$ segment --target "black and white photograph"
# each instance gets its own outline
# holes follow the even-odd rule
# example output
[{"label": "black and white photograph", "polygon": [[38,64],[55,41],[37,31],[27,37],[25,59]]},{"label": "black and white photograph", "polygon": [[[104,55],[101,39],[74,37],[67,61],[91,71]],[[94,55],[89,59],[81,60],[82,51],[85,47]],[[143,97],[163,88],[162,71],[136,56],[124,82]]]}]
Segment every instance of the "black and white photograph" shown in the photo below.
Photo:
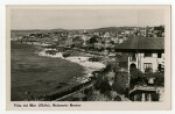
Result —
[{"label": "black and white photograph", "polygon": [[86,6],[50,6],[48,7],[42,6],[33,6],[24,7],[26,6],[7,7],[8,11],[7,14],[8,16],[7,27],[9,31],[7,43],[9,43],[9,72],[10,72],[7,80],[9,87],[8,95],[11,102],[22,101],[30,101],[34,102],[43,101],[49,101],[60,102],[69,101],[94,102],[101,101],[106,102],[108,101],[121,103],[126,102],[132,103],[139,102],[145,103],[149,102],[154,103],[164,102],[165,98],[165,91],[168,91],[166,85],[170,81],[170,77],[164,73],[170,69],[166,61],[168,61],[170,55],[166,49],[169,45],[170,41],[170,29],[169,25],[170,11],[170,6]]}]

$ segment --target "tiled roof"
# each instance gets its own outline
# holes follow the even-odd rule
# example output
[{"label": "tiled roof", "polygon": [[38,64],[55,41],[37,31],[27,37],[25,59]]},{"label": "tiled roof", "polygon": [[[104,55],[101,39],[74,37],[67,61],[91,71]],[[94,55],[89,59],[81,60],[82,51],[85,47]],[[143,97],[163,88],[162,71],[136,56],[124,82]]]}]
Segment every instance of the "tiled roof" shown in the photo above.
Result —
[{"label": "tiled roof", "polygon": [[150,37],[146,38],[148,37],[134,37],[136,38],[131,38],[123,43],[119,45],[116,46],[116,50],[164,50],[164,39],[163,37],[159,37],[155,38]]}]

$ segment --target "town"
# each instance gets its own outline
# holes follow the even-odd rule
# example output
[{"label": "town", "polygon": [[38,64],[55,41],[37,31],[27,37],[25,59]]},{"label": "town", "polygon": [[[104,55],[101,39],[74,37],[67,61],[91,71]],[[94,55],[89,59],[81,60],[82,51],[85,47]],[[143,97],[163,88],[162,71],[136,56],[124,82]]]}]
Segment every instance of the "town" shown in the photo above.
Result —
[{"label": "town", "polygon": [[[11,42],[19,44],[35,45],[40,47],[40,56],[60,58],[74,62],[86,67],[87,67],[88,71],[81,78],[78,84],[74,86],[71,85],[66,88],[63,88],[67,85],[64,83],[60,84],[56,91],[43,95],[45,96],[36,97],[30,92],[26,90],[25,95],[27,96],[26,100],[46,100],[69,101],[163,101],[165,60],[164,51],[164,37],[165,31],[163,25],[158,26],[134,27],[110,27],[94,29],[81,29],[77,30],[61,29],[35,30],[11,30]],[[73,59],[70,57],[78,57]],[[77,81],[80,78],[76,78]]]}]

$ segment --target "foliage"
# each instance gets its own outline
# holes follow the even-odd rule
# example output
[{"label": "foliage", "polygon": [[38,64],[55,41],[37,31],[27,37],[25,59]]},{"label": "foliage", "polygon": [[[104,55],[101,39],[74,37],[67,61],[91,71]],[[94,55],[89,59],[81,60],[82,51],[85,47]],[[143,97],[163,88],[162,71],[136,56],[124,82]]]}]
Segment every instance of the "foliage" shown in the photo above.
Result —
[{"label": "foliage", "polygon": [[106,78],[98,78],[94,86],[95,88],[96,89],[100,91],[100,93],[104,93],[102,94],[108,93],[111,89],[111,87],[108,82]]},{"label": "foliage", "polygon": [[101,61],[101,57],[92,57],[88,59],[90,60],[88,61],[96,62],[97,61]]},{"label": "foliage", "polygon": [[131,79],[135,79],[142,78],[144,77],[143,73],[138,69],[135,69],[130,71]]},{"label": "foliage", "polygon": [[155,85],[160,86],[164,86],[164,76],[165,75],[161,74],[160,75],[156,77],[155,81]]},{"label": "foliage", "polygon": [[88,43],[93,44],[98,42],[98,38],[100,38],[96,35],[93,36],[89,39]]},{"label": "foliage", "polygon": [[154,71],[153,70],[152,68],[146,68],[145,71],[146,73],[150,73]]},{"label": "foliage", "polygon": [[55,50],[47,50],[46,53],[49,54],[54,55],[58,52]]},{"label": "foliage", "polygon": [[112,86],[113,90],[117,91],[117,93],[124,94],[125,94],[126,91],[128,87],[128,73],[126,72],[118,72],[117,74],[116,72],[115,81],[114,79],[114,84]]},{"label": "foliage", "polygon": [[84,41],[83,40],[80,36],[77,36],[73,39],[74,47],[82,47]]},{"label": "foliage", "polygon": [[131,70],[130,73],[130,78],[131,76],[130,81],[130,86],[131,88],[135,86],[136,85],[143,85],[147,82],[145,82],[145,77],[143,73],[138,69],[133,69],[135,70]]},{"label": "foliage", "polygon": [[159,86],[164,86],[164,73],[162,72],[154,72],[156,73],[148,72],[150,73],[145,73],[145,78],[146,76],[147,80],[151,78],[155,78],[155,79],[154,82],[155,80],[154,85]]},{"label": "foliage", "polygon": [[113,99],[116,101],[122,101],[121,97],[118,95]]},{"label": "foliage", "polygon": [[110,100],[109,97],[105,96],[107,95],[102,94],[98,91],[93,91],[93,92],[87,99],[87,101],[109,101]]}]

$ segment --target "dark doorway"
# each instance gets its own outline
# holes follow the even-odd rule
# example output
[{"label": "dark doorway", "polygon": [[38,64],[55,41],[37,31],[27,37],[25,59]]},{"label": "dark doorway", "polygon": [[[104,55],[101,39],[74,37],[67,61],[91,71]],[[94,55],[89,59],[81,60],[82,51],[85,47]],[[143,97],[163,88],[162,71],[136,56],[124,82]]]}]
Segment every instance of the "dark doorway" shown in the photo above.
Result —
[{"label": "dark doorway", "polygon": [[130,71],[136,70],[136,66],[133,62],[130,66]]}]

